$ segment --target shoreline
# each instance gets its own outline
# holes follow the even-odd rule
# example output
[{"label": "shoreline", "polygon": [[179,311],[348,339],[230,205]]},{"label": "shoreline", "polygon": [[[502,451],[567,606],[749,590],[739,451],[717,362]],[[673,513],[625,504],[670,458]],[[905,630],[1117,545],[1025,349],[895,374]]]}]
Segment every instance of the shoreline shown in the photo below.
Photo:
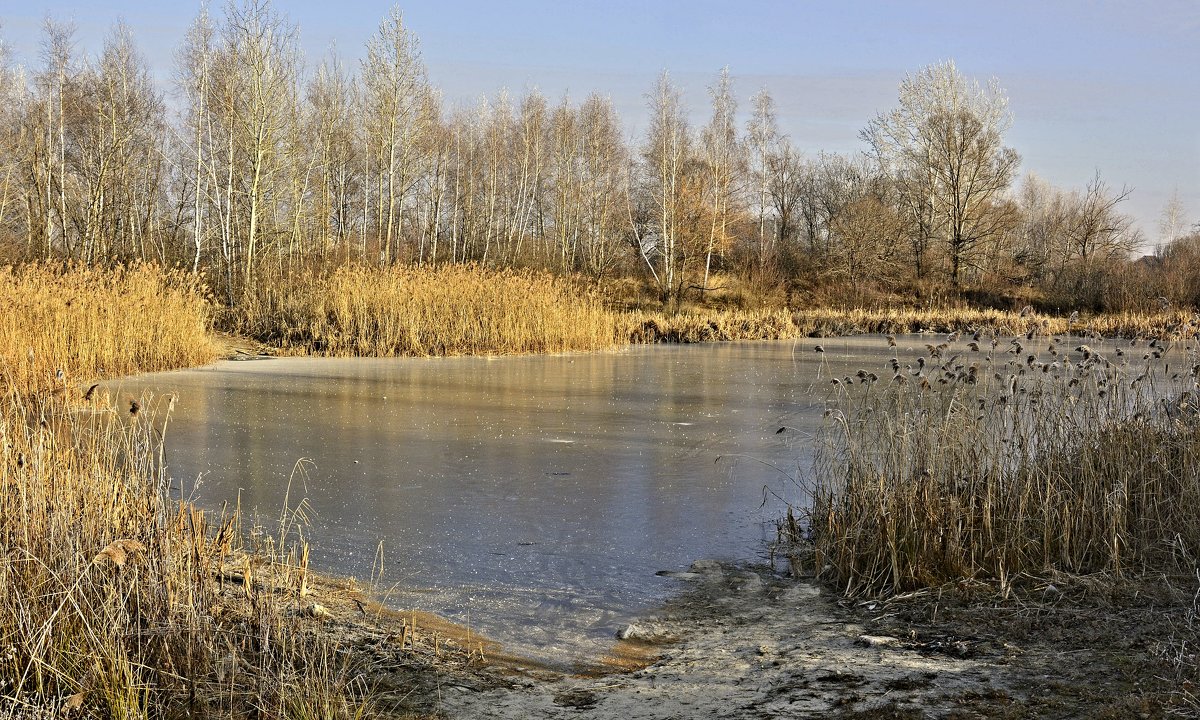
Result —
[{"label": "shoreline", "polygon": [[461,627],[433,622],[424,639],[397,647],[387,620],[405,622],[409,612],[385,611],[374,620],[346,600],[322,620],[326,630],[346,639],[356,654],[369,656],[379,697],[405,700],[394,708],[412,718],[593,718],[597,720],[648,720],[662,718],[751,718],[776,717],[881,718],[1158,717],[1172,709],[1175,698],[1155,659],[1162,629],[1147,620],[1184,614],[1189,601],[1180,594],[1162,593],[1151,606],[1102,607],[1067,599],[1081,587],[1062,577],[1063,595],[1043,604],[994,602],[985,588],[948,588],[881,600],[849,600],[829,588],[760,566],[698,561],[680,577],[681,587],[663,606],[633,622],[625,631],[625,660],[597,668],[564,671],[524,660],[486,643],[482,653],[460,643]]},{"label": "shoreline", "polygon": [[[1140,338],[1183,339],[1200,327],[1200,314],[1182,310],[1148,314],[1103,314],[1080,320],[1068,317],[989,310],[965,309],[929,310],[894,309],[880,310],[818,308],[801,309],[741,310],[685,310],[672,314],[644,311],[611,311],[620,330],[612,349],[635,345],[678,344],[764,340],[793,340],[860,336],[864,335],[978,333],[982,335],[1023,335],[1030,339],[1059,335],[1100,339],[1136,339]],[[211,336],[221,358],[242,359],[259,356],[385,357],[376,353],[326,352],[318,348],[282,343],[212,329]],[[539,355],[563,352],[509,352],[499,349],[494,352],[427,354],[396,353],[392,356],[429,357]],[[599,352],[585,349],[564,352]]]},{"label": "shoreline", "polygon": [[[1200,615],[1190,578],[1143,578],[1140,585],[1108,576],[1070,577],[1034,566],[1010,576],[1004,596],[969,573],[951,585],[876,601],[846,601],[841,593],[762,568],[700,561],[678,578],[688,583],[659,609],[632,623],[600,666],[565,672],[529,661],[437,616],[385,609],[346,581],[315,579],[308,589],[308,549],[281,518],[279,547],[244,536],[239,512],[210,514],[161,494],[162,432],[167,419],[134,399],[82,416],[75,410],[97,406],[95,378],[192,367],[220,356],[254,358],[287,351],[213,331],[209,309],[192,284],[172,295],[180,311],[148,306],[125,288],[168,281],[150,269],[114,275],[100,294],[89,290],[67,300],[49,291],[57,274],[35,269],[22,278],[33,290],[14,292],[20,300],[51,298],[49,319],[33,314],[9,328],[12,371],[7,405],[6,486],[21,489],[3,505],[14,521],[8,540],[37,563],[7,559],[3,657],[10,695],[0,694],[0,718],[26,707],[120,716],[152,704],[234,715],[251,708],[313,708],[330,702],[374,716],[437,717],[584,715],[597,718],[817,716],[840,717],[1073,717],[1154,717],[1200,710],[1192,685],[1197,660],[1191,648]],[[983,327],[1044,342],[1056,332],[1151,335],[1169,348],[1189,343],[1200,317],[1178,312],[1077,322],[1022,313],[809,310],[797,312],[622,313],[642,344],[842,336],[914,330],[937,332]],[[115,307],[130,317],[131,340],[115,339],[107,325],[90,321]],[[493,346],[473,340],[462,347],[489,351]],[[77,284],[91,276],[66,273]]]}]

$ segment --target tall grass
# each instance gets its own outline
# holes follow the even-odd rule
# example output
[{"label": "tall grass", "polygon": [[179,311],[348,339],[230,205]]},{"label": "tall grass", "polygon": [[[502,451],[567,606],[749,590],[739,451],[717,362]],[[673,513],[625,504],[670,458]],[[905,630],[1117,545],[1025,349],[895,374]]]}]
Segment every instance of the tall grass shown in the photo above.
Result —
[{"label": "tall grass", "polygon": [[1200,404],[1195,331],[1185,326],[1181,342],[1157,341],[1090,347],[1077,337],[1030,339],[1026,337],[933,340],[921,358],[894,358],[889,367],[833,380],[831,401],[817,456],[808,525],[819,571],[852,593],[885,594],[969,579],[994,582],[1006,591],[1020,578],[1056,572],[1124,574],[1195,569],[1200,549]]},{"label": "tall grass", "polygon": [[0,387],[28,391],[62,388],[69,384],[87,382],[100,375],[115,376],[201,364],[214,358],[216,351],[208,334],[210,310],[203,285],[195,276],[148,265],[100,269],[72,266],[34,264],[0,269]]},{"label": "tall grass", "polygon": [[766,339],[790,339],[813,336],[837,336],[863,334],[886,334],[972,332],[981,330],[1001,334],[1024,334],[1030,331],[1043,335],[1069,333],[1108,337],[1164,337],[1177,334],[1195,319],[1191,312],[1177,310],[1148,314],[1126,313],[1095,316],[1083,319],[1004,311],[963,308],[919,309],[810,308],[799,310],[722,310],[691,309],[672,314],[632,310],[621,315],[622,333],[635,343],[684,342]]},{"label": "tall grass", "polygon": [[597,350],[612,347],[618,342],[615,319],[599,302],[566,280],[542,273],[486,270],[476,266],[447,265],[432,267],[397,266],[386,268],[353,266],[258,286],[232,319],[234,329],[253,338],[285,348],[332,355],[417,356],[536,353]]},{"label": "tall grass", "polygon": [[1191,315],[1181,311],[1097,316],[1082,320],[1023,313],[963,308],[891,309],[839,308],[720,310],[692,306],[670,313],[620,308],[619,289],[587,289],[582,282],[545,273],[493,270],[473,265],[371,267],[356,265],[328,269],[319,267],[258,279],[237,305],[223,314],[223,328],[287,351],[343,356],[435,356],[469,354],[509,354],[600,350],[627,343],[692,342],[773,339],[856,334],[972,331],[1061,333],[1069,331],[1093,335],[1133,337],[1170,334],[1191,319]]},{"label": "tall grass", "polygon": [[[0,518],[0,703],[0,717],[72,710],[93,718],[232,717],[356,717],[370,700],[350,662],[338,660],[332,642],[311,631],[312,620],[301,618],[304,549],[288,537],[244,551],[236,512],[211,517],[189,503],[169,498],[160,458],[170,401],[142,402],[136,415],[122,408],[79,409],[55,394],[9,395],[0,404]],[[337,710],[314,715],[304,709],[316,707]]]},{"label": "tall grass", "polygon": [[82,389],[102,368],[112,374],[169,368],[208,360],[214,352],[207,337],[208,307],[201,287],[192,277],[142,266],[103,271],[68,267],[29,266],[0,272],[0,360],[0,718],[48,717],[141,718],[196,717],[354,717],[370,706],[360,677],[298,613],[306,571],[302,547],[286,534],[270,543],[244,549],[235,511],[212,517],[170,495],[160,459],[171,399],[108,402],[103,389]]}]

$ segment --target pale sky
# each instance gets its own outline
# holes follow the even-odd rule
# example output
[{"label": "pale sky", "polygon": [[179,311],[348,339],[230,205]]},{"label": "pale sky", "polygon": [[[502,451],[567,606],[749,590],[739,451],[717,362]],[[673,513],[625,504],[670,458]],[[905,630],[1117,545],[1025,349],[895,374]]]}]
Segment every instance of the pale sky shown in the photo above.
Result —
[{"label": "pale sky", "polygon": [[[1171,194],[1178,191],[1188,224],[1200,222],[1200,3],[1195,0],[980,2],[797,2],[681,0],[469,0],[415,0],[399,4],[409,28],[416,34],[431,77],[450,103],[472,103],[505,87],[514,95],[536,86],[553,101],[567,93],[579,100],[594,90],[611,97],[632,135],[644,130],[646,95],[660,72],[666,68],[682,88],[696,125],[707,117],[707,88],[721,68],[728,65],[744,112],[754,92],[767,87],[778,103],[781,128],[803,152],[858,152],[865,148],[858,134],[872,116],[893,106],[904,74],[952,58],[962,72],[983,82],[994,75],[1008,92],[1014,123],[1006,141],[1023,156],[1022,172],[1032,171],[1061,187],[1082,187],[1098,169],[1110,186],[1133,188],[1124,210],[1137,220],[1151,245],[1158,239],[1158,220]],[[138,0],[0,0],[0,32],[23,64],[37,64],[41,20],[46,16],[76,22],[82,52],[95,53],[112,22],[124,19],[164,86],[170,79],[172,56],[200,3]],[[275,6],[298,25],[311,66],[334,44],[347,61],[355,60],[393,3],[356,0],[309,2],[278,0]]]}]

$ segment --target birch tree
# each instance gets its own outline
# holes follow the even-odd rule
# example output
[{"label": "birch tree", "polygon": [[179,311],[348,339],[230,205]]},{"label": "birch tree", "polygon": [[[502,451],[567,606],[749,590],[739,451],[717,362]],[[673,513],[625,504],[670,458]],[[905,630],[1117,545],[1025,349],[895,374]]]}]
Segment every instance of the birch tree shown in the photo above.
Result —
[{"label": "birch tree", "polygon": [[338,57],[332,51],[317,69],[307,87],[307,102],[309,109],[308,138],[316,155],[316,186],[309,215],[312,219],[311,228],[323,259],[328,261],[336,250],[344,261],[351,259],[350,242],[353,232],[357,192],[361,191],[360,175],[356,169],[360,164],[356,157],[359,140],[356,123],[349,121],[354,115],[356,84]]},{"label": "birch tree", "polygon": [[440,91],[431,91],[425,95],[421,113],[423,132],[421,155],[424,160],[422,175],[424,184],[424,219],[420,224],[421,237],[417,260],[420,265],[427,261],[436,264],[439,259],[439,247],[443,232],[443,222],[447,207],[451,205],[450,182],[452,163],[452,133],[442,116],[442,103]]},{"label": "birch tree", "polygon": [[226,75],[231,158],[228,192],[237,196],[240,206],[235,216],[243,241],[242,277],[247,283],[252,282],[256,256],[266,221],[276,216],[279,193],[275,192],[286,161],[283,145],[291,123],[295,122],[296,95],[300,61],[296,29],[274,10],[267,0],[247,0],[244,5],[228,5],[222,41]]},{"label": "birch tree", "polygon": [[97,68],[84,72],[82,79],[87,105],[81,112],[77,139],[79,172],[83,187],[79,204],[87,210],[82,222],[80,255],[86,262],[105,257],[115,251],[128,256],[147,257],[146,240],[151,239],[157,199],[163,187],[162,168],[164,106],[151,80],[147,63],[135,49],[132,37],[126,26],[116,25],[107,39]]},{"label": "birch tree", "polygon": [[728,68],[723,68],[715,84],[709,88],[713,111],[710,120],[701,133],[704,156],[710,178],[707,184],[711,217],[704,254],[704,271],[700,291],[702,299],[708,288],[713,255],[730,243],[729,224],[744,167],[744,161],[737,131],[736,119],[737,105]]},{"label": "birch tree", "polygon": [[[755,181],[756,208],[758,219],[758,242],[756,254],[760,267],[764,264],[768,255],[769,236],[767,232],[767,218],[771,192],[770,184],[772,175],[770,166],[779,138],[774,100],[768,91],[763,89],[752,97],[753,112],[747,127],[747,137],[750,150],[751,173]],[[782,238],[782,231],[775,235]]]},{"label": "birch tree", "polygon": [[964,269],[973,265],[975,248],[1006,230],[1007,215],[995,212],[997,203],[1009,186],[1020,162],[1017,152],[1003,145],[1003,136],[1012,123],[1005,94],[994,79],[985,90],[962,75],[952,61],[927,67],[905,78],[900,87],[898,107],[874,117],[862,134],[874,158],[895,178],[920,234],[940,241],[946,255],[951,286],[959,288]]},{"label": "birch tree", "polygon": [[21,191],[20,160],[27,146],[24,110],[28,103],[23,75],[13,67],[9,47],[0,36],[0,232],[7,231],[8,237],[0,236],[0,241],[15,241],[20,233],[15,229]]},{"label": "birch tree", "polygon": [[176,53],[175,85],[185,102],[182,118],[181,138],[188,146],[188,161],[190,165],[192,261],[193,272],[199,271],[205,250],[208,230],[206,225],[207,207],[217,186],[214,167],[211,161],[212,140],[212,103],[211,98],[214,55],[215,29],[206,9],[202,10],[189,28],[182,45]]},{"label": "birch tree", "polygon": [[30,163],[40,211],[35,214],[37,226],[40,231],[43,255],[49,257],[55,250],[54,220],[58,222],[57,247],[69,254],[72,248],[68,225],[67,195],[72,181],[67,172],[67,118],[69,110],[73,115],[78,68],[74,54],[75,27],[68,23],[59,23],[47,18],[43,25],[42,55],[44,66],[34,79],[40,102],[39,119],[33,120],[38,137],[34,143]]},{"label": "birch tree", "polygon": [[685,247],[681,233],[680,203],[683,194],[686,164],[691,154],[691,138],[679,91],[671,81],[669,74],[663,71],[648,102],[650,113],[648,137],[642,153],[649,183],[648,196],[653,208],[652,242],[639,242],[639,249],[659,288],[664,300],[679,300],[684,286]]},{"label": "birch tree", "polygon": [[1160,215],[1158,223],[1159,239],[1157,249],[1160,251],[1181,235],[1186,227],[1185,210],[1177,188],[1175,188],[1165,205]]},{"label": "birch tree", "polygon": [[579,171],[582,181],[580,192],[583,208],[580,233],[580,263],[578,268],[598,278],[610,271],[618,259],[618,253],[622,245],[623,218],[628,214],[620,205],[628,199],[620,190],[627,182],[625,175],[629,152],[621,134],[620,121],[610,100],[592,93],[579,108],[578,119],[581,157]]},{"label": "birch tree", "polygon": [[381,263],[393,262],[397,254],[396,239],[403,226],[403,214],[408,191],[415,180],[422,134],[421,110],[427,89],[426,71],[420,58],[415,37],[406,28],[399,8],[393,8],[368,43],[367,55],[362,64],[363,104],[367,140],[376,174],[375,190],[377,194],[375,222]]}]

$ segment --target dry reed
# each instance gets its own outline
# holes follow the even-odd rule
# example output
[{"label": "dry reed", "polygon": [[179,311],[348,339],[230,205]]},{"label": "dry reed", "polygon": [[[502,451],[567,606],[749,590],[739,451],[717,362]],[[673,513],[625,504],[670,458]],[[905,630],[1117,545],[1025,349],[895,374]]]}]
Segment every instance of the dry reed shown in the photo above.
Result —
[{"label": "dry reed", "polygon": [[100,375],[115,376],[201,364],[214,358],[216,350],[208,334],[210,311],[203,286],[195,276],[142,264],[110,269],[34,264],[0,270],[0,386],[27,392],[56,389],[90,381]]},{"label": "dry reed", "polygon": [[[1036,314],[962,308],[890,309],[836,308],[735,310],[688,308],[670,314],[643,310],[607,310],[599,293],[588,291],[583,282],[544,273],[491,270],[473,265],[367,267],[355,265],[326,270],[317,268],[258,282],[226,316],[225,329],[284,350],[341,356],[431,356],[473,354],[506,354],[601,350],[625,343],[693,342],[774,339],[873,333],[968,332],[983,330],[1001,333],[1076,333],[1107,336],[1143,337],[1168,335],[1190,320],[1191,314],[1179,311],[1144,314],[1101,315],[1081,320]],[[609,291],[608,305],[620,305]]]},{"label": "dry reed", "polygon": [[827,420],[818,448],[807,527],[791,526],[791,533],[807,533],[816,552],[816,570],[851,593],[885,594],[967,580],[994,583],[1005,593],[1019,580],[1058,572],[1116,577],[1149,572],[1188,572],[1200,553],[1200,404],[1195,326],[1182,322],[1169,339],[1101,345],[1082,337],[970,336],[932,339],[921,358],[895,358],[879,380],[870,372],[833,380]]},{"label": "dry reed", "polygon": [[71,712],[93,718],[228,717],[355,718],[371,703],[366,688],[349,661],[338,660],[333,643],[314,632],[300,613],[306,573],[304,547],[291,533],[244,549],[236,511],[212,517],[185,501],[170,498],[160,458],[171,399],[143,400],[136,416],[121,407],[79,407],[52,393],[9,395],[0,407],[3,459],[0,465],[0,657],[0,717]]},{"label": "dry reed", "polygon": [[[201,287],[192,277],[145,266],[100,271],[70,267],[28,266],[0,271],[0,349],[4,382],[0,396],[0,718],[52,717],[131,718],[196,717],[355,718],[371,705],[359,674],[296,613],[306,572],[302,547],[291,534],[260,546],[242,548],[236,512],[213,518],[169,493],[161,455],[171,398],[110,398],[103,388],[88,385],[102,367],[110,374],[162,369],[209,360],[214,351],[205,332],[209,310]],[[230,574],[233,562],[246,570]]]},{"label": "dry reed", "polygon": [[286,349],[346,356],[433,356],[469,354],[507,354],[597,350],[613,347],[617,342],[615,319],[598,301],[566,280],[542,273],[486,270],[476,266],[449,265],[432,267],[397,266],[386,268],[352,266],[258,287],[233,319],[236,331]]},{"label": "dry reed", "polygon": [[622,334],[635,343],[720,341],[876,334],[941,333],[983,331],[1002,334],[1024,334],[1032,331],[1038,335],[1070,333],[1106,337],[1166,337],[1177,333],[1193,319],[1192,313],[1178,310],[1151,314],[1130,313],[1099,315],[1081,320],[1040,314],[964,308],[928,309],[809,308],[795,311],[777,310],[716,310],[691,309],[673,314],[634,311],[621,314]]}]

